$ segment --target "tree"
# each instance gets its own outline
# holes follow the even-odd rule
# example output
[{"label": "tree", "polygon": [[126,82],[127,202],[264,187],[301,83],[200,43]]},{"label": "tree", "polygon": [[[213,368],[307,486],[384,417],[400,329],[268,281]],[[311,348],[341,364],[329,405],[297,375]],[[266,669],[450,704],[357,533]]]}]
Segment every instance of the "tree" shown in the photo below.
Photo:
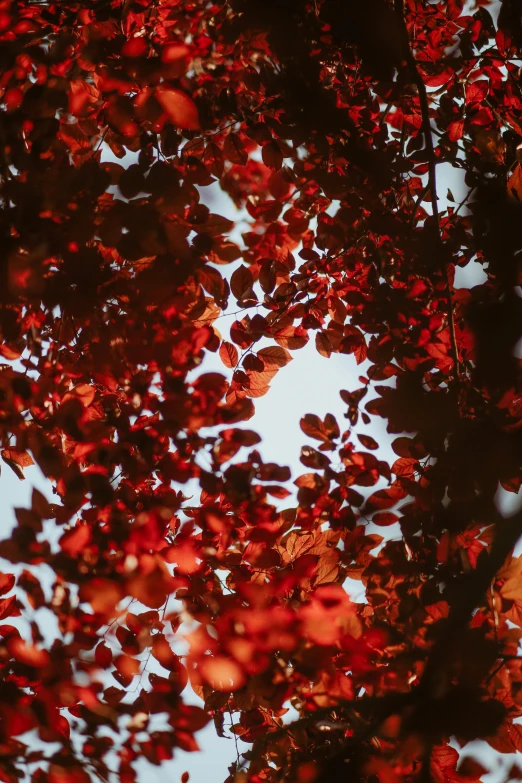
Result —
[{"label": "tree", "polygon": [[[0,545],[6,569],[1,578],[1,779],[9,783],[85,783],[94,778],[132,783],[138,757],[159,765],[179,748],[197,749],[194,734],[212,718],[220,734],[226,721],[252,749],[232,767],[228,783],[339,781],[478,781],[485,770],[471,758],[461,763],[455,745],[482,738],[501,753],[522,749],[519,640],[522,626],[522,561],[511,553],[522,531],[522,513],[504,519],[495,502],[498,486],[517,494],[522,481],[521,372],[515,348],[522,334],[520,279],[522,172],[521,14],[519,1],[485,2],[406,0],[231,0],[221,3],[169,0],[4,0],[0,3],[1,139],[0,434],[3,460],[20,477],[35,462],[52,483],[56,503],[34,489],[31,508],[16,509],[17,527]],[[275,376],[310,339],[325,358],[338,351],[361,366],[360,387],[341,391],[347,422],[309,413],[301,422],[303,472],[291,497],[288,468],[261,460],[258,435],[246,424]],[[240,242],[231,240],[232,223],[201,203],[203,188],[215,181],[250,216]],[[388,465],[367,426],[383,418],[397,459]],[[459,204],[443,185],[441,163],[463,176],[467,195]],[[184,659],[172,650],[178,627],[187,616],[195,623]],[[482,270],[473,288],[454,288],[456,269]],[[344,586],[348,578],[362,580],[366,602],[353,602]],[[220,334],[220,314],[229,306],[238,311],[229,333]],[[182,695],[189,678],[203,707],[188,705]],[[222,373],[205,370],[208,351],[222,357]],[[47,645],[41,630],[52,612],[56,638]],[[294,720],[282,719],[291,704],[298,714]],[[38,746],[22,735],[36,730]]]}]

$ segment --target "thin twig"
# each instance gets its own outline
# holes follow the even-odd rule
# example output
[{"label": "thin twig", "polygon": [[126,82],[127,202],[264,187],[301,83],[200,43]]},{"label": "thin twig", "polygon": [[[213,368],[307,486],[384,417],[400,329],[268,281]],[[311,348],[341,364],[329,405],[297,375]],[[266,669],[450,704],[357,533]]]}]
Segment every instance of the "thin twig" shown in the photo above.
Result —
[{"label": "thin twig", "polygon": [[[152,655],[152,645],[147,656],[142,670],[139,675],[138,681],[136,685],[129,693],[135,693],[140,687],[144,676],[147,671],[148,664]],[[164,620],[169,601],[170,595],[166,599],[166,600],[162,610],[161,618],[160,619],[162,623]]]},{"label": "thin twig", "polygon": [[[237,765],[237,769],[241,768],[240,767],[240,757],[238,743],[237,736],[234,731],[230,732],[233,734],[235,743],[236,755]],[[230,718],[231,724],[231,730],[233,727],[233,717],[229,699],[227,702],[228,710]]]},{"label": "thin twig", "polygon": [[453,217],[457,215],[462,207],[463,207],[468,200],[469,199],[476,188],[474,187],[470,189],[466,195],[458,205],[456,209],[453,214]]},{"label": "thin twig", "polygon": [[488,685],[496,675],[503,667],[507,662],[514,660],[521,660],[520,656],[509,655],[507,656],[503,656],[502,660],[500,661],[490,674],[485,681],[485,684]]},{"label": "thin twig", "polygon": [[422,190],[419,194],[417,198],[415,203],[413,212],[410,219],[410,231],[414,226],[417,212],[422,201],[427,194],[430,188],[429,182]]}]

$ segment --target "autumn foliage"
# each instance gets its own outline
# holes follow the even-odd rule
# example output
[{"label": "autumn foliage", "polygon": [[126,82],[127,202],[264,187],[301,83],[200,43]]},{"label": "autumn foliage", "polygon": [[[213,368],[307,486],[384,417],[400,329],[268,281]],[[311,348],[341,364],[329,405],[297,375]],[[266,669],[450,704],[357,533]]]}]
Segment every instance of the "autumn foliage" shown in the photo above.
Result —
[{"label": "autumn foliage", "polygon": [[[228,783],[328,783],[332,781],[474,783],[487,771],[472,756],[463,760],[458,749],[479,738],[501,754],[522,749],[522,664],[522,560],[511,555],[522,530],[522,513],[504,519],[496,500],[499,488],[517,494],[522,478],[521,274],[522,232],[522,11],[520,1],[336,0],[0,0],[0,356],[0,448],[5,467],[30,480],[36,464],[50,482],[48,496],[34,489],[31,507],[16,509],[17,526],[0,544],[0,779],[8,783],[135,782],[140,758],[156,765],[198,745],[194,735],[208,722],[250,744],[231,766]],[[346,354],[347,378],[361,376],[342,391],[346,420],[309,413],[303,418],[302,475],[262,459],[251,420],[256,402],[297,352],[312,342],[321,355]],[[206,207],[205,188],[215,182],[242,212],[239,225]],[[385,424],[396,460],[383,459],[377,421]],[[472,269],[470,287],[455,286],[455,275]],[[451,176],[459,176],[465,197],[455,200]],[[222,361],[221,373],[206,368],[209,352]],[[189,680],[202,705],[186,698]]]}]

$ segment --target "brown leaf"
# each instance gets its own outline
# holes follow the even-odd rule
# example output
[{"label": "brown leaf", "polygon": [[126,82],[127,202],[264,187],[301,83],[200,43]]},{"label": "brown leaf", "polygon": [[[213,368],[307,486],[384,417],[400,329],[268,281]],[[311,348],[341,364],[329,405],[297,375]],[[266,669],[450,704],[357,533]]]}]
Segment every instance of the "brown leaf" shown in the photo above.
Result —
[{"label": "brown leaf", "polygon": [[487,160],[503,163],[506,149],[506,143],[498,131],[491,129],[480,128],[475,131],[474,136],[474,142],[476,147]]},{"label": "brown leaf", "polygon": [[316,334],[316,348],[320,355],[324,356],[326,358],[330,358],[332,351],[332,345],[328,336],[325,332],[319,330]]},{"label": "brown leaf", "polygon": [[372,450],[378,449],[378,444],[375,439],[368,435],[360,434],[356,436],[358,439],[365,448]]},{"label": "brown leaf", "polygon": [[520,163],[517,163],[512,173],[507,182],[507,186],[508,196],[512,199],[522,203],[522,167]]},{"label": "brown leaf", "polygon": [[254,296],[252,290],[254,282],[253,275],[249,268],[242,265],[236,269],[232,275],[230,282],[231,291],[237,299],[241,301],[247,297]]},{"label": "brown leaf", "polygon": [[325,442],[330,441],[324,424],[319,417],[314,414],[306,414],[300,421],[300,426],[303,432],[311,438]]}]

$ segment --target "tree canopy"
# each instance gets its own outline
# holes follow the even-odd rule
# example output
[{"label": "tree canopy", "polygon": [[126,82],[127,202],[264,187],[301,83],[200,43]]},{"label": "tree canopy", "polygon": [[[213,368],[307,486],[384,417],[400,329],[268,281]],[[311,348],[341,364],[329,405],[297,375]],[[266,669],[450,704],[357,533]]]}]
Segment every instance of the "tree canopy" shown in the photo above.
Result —
[{"label": "tree canopy", "polygon": [[[22,479],[35,462],[52,484],[53,500],[34,488],[31,507],[16,509],[17,527],[1,541],[0,616],[0,779],[6,783],[134,783],[139,758],[160,766],[180,749],[197,750],[194,734],[210,720],[250,745],[231,767],[228,783],[324,783],[333,781],[475,783],[487,772],[473,757],[460,759],[458,748],[480,738],[502,754],[522,749],[522,658],[522,561],[511,553],[522,531],[522,512],[504,519],[496,500],[499,487],[517,494],[522,480],[522,382],[517,347],[522,334],[521,264],[522,238],[522,9],[519,0],[361,0],[1,0],[0,5],[0,355],[0,436],[3,462]],[[261,458],[259,435],[247,424],[273,379],[310,340],[321,355],[346,354],[347,379],[360,364],[357,388],[340,389],[346,420],[309,413],[302,420],[301,475]],[[244,216],[239,226],[205,206],[205,187],[217,182]],[[397,459],[384,460],[371,423],[384,421]],[[175,652],[181,625],[191,623],[186,655]],[[451,194],[451,169],[465,188],[463,201]],[[352,599],[348,580],[360,580],[365,600]],[[471,269],[472,287],[455,287],[455,276]],[[202,700],[199,708],[183,697],[188,681]],[[221,357],[221,373],[205,367],[209,352]],[[230,331],[220,325],[224,311],[236,313]]]}]

